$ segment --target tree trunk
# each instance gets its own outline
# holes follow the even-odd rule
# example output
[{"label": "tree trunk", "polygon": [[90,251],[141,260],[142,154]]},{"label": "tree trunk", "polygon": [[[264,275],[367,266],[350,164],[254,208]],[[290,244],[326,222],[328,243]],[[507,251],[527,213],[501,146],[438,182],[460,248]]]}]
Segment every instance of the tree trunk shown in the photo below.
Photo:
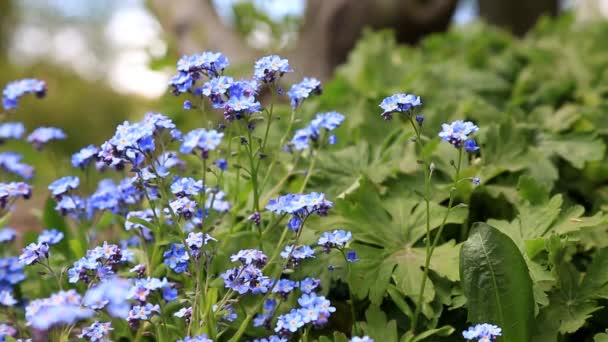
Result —
[{"label": "tree trunk", "polygon": [[[347,55],[356,43],[365,27],[377,29],[389,28],[395,30],[398,41],[406,43],[415,43],[428,33],[444,31],[448,26],[458,0],[308,0],[299,38],[294,50],[279,52],[288,58],[298,74],[314,76],[323,79],[329,78],[334,68],[346,60]],[[224,52],[235,64],[242,62],[251,62],[254,57],[263,55],[248,46],[237,34],[219,20],[210,0],[148,0],[149,5],[167,32],[174,36],[177,49],[182,53],[188,53],[212,50]]]},{"label": "tree trunk", "polygon": [[480,16],[490,23],[508,30],[516,35],[521,36],[534,26],[539,17],[543,15],[549,15],[554,16],[558,14],[559,4],[559,0],[479,0],[479,4]]}]

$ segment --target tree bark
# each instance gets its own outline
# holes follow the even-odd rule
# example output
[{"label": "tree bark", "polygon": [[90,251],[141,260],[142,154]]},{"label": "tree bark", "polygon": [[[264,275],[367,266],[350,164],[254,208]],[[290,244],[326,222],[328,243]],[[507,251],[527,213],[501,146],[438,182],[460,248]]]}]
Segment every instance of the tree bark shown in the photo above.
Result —
[{"label": "tree bark", "polygon": [[516,35],[521,36],[534,26],[541,15],[549,15],[554,16],[558,14],[559,8],[559,0],[479,0],[479,4],[480,16],[490,23],[506,29]]}]

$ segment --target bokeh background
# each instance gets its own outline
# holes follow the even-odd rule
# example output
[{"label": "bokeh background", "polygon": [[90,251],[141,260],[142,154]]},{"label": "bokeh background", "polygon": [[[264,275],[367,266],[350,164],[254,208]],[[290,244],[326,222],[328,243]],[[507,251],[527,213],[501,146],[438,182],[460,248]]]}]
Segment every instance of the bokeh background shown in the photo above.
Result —
[{"label": "bokeh background", "polygon": [[[23,121],[28,130],[45,125],[61,127],[67,132],[69,139],[52,144],[50,153],[36,153],[26,144],[17,144],[9,147],[25,154],[26,161],[36,167],[37,175],[34,181],[36,191],[43,192],[49,182],[59,175],[68,173],[70,155],[85,145],[102,143],[120,122],[141,117],[146,111],[160,111],[180,122],[197,120],[181,109],[180,101],[167,92],[167,81],[174,71],[175,62],[182,54],[212,50],[224,52],[230,59],[232,74],[250,75],[252,61],[265,54],[278,53],[288,58],[298,75],[310,75],[328,81],[336,68],[343,63],[365,30],[392,29],[398,43],[415,45],[427,35],[473,24],[481,20],[518,36],[523,36],[544,16],[556,16],[568,11],[579,21],[602,20],[608,13],[608,1],[604,0],[459,0],[135,0],[1,0],[0,5],[0,85],[19,78],[34,77],[46,80],[49,90],[47,98],[41,102],[29,96],[24,98],[16,120]],[[20,206],[11,221],[12,226],[22,229],[38,229],[37,213],[44,202],[44,196],[35,196],[34,200]]]}]

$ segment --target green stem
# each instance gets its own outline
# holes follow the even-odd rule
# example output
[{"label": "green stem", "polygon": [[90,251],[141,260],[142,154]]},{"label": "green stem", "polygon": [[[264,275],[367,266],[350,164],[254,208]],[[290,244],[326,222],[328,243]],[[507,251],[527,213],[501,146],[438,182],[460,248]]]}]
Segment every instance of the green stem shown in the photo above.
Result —
[{"label": "green stem", "polygon": [[300,188],[299,192],[302,193],[305,189],[308,182],[311,176],[316,165],[317,157],[318,153],[319,152],[315,153],[315,149],[311,149],[311,161],[307,170],[305,178]]},{"label": "green stem", "polygon": [[254,210],[259,213],[259,195],[258,191],[257,172],[253,149],[253,144],[251,130],[247,129],[248,137],[248,144],[247,150],[250,163],[250,173],[251,181],[253,189],[254,205]]},{"label": "green stem", "polygon": [[343,257],[346,264],[347,270],[347,277],[346,282],[348,287],[349,293],[349,298],[351,309],[352,329],[352,333],[353,337],[358,335],[358,331],[356,323],[357,322],[356,317],[356,313],[354,300],[352,288],[349,281],[351,273],[351,267],[350,262],[349,262],[343,249],[339,249]]},{"label": "green stem", "polygon": [[[295,110],[292,110],[289,123],[287,128],[284,134],[280,140],[279,143],[279,149],[282,149],[284,145],[286,140],[289,135],[295,121]],[[278,157],[279,153],[278,153],[274,155],[267,172],[262,182],[261,187],[263,189],[264,189],[268,181],[274,167],[278,159]]]},{"label": "green stem", "polygon": [[[464,149],[460,148],[456,170],[451,187],[449,200],[446,212],[430,247],[427,240],[427,248],[422,281],[417,303],[416,310],[412,321],[411,332],[415,332],[417,322],[421,312],[422,308],[426,282],[428,277],[430,261],[431,261],[432,255],[441,236],[442,232],[450,213],[455,197],[455,188],[458,182]],[[427,206],[427,226],[430,219],[430,211]]]}]

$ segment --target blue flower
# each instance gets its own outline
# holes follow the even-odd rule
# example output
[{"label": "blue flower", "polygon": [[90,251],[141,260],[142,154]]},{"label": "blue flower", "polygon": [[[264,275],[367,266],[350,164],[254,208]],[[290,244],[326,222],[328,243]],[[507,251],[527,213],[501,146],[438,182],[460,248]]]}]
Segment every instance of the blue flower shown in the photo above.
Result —
[{"label": "blue flower", "polygon": [[346,253],[346,258],[347,262],[355,262],[359,261],[359,259],[357,255],[356,251],[352,250]]},{"label": "blue flower", "polygon": [[412,94],[401,93],[395,94],[384,99],[379,106],[385,111],[380,115],[386,120],[392,119],[392,114],[396,112],[408,113],[413,109],[422,105],[420,97]]},{"label": "blue flower", "polygon": [[13,285],[17,284],[25,279],[25,275],[23,269],[24,265],[20,262],[18,257],[7,257],[3,258],[0,258],[0,289],[11,289]]},{"label": "blue flower", "polygon": [[48,252],[49,248],[47,243],[31,243],[24,248],[23,247],[22,253],[19,257],[19,261],[23,264],[28,265],[38,262],[44,259],[48,258]]},{"label": "blue flower", "polygon": [[50,230],[45,230],[41,232],[41,233],[38,237],[37,241],[39,244],[44,243],[48,244],[49,245],[53,245],[57,244],[63,239],[64,235],[64,234],[56,229],[48,229]]},{"label": "blue flower", "polygon": [[300,83],[294,84],[288,92],[288,95],[291,101],[291,106],[294,108],[298,107],[302,102],[312,94],[321,94],[321,82],[314,78],[304,78]]},{"label": "blue flower", "polygon": [[78,335],[79,338],[94,342],[99,341],[104,341],[109,340],[108,336],[113,329],[110,322],[102,323],[96,321],[88,327],[83,328],[81,334]]},{"label": "blue flower", "polygon": [[281,294],[285,296],[293,291],[297,286],[297,282],[293,281],[289,279],[279,279],[277,284],[275,287],[272,292]]},{"label": "blue flower", "polygon": [[165,287],[162,292],[162,295],[163,299],[167,302],[172,302],[178,299],[178,290],[174,288],[169,287]]},{"label": "blue flower", "polygon": [[43,81],[35,79],[23,79],[21,80],[13,81],[7,84],[3,91],[2,103],[5,110],[9,110],[16,109],[18,105],[18,101],[20,97],[28,93],[32,93],[40,98],[45,96],[46,92],[46,83]]},{"label": "blue flower", "polygon": [[214,104],[218,100],[220,100],[222,95],[226,95],[234,82],[233,77],[223,76],[218,77],[214,78],[203,84],[201,91],[202,95],[209,97]]},{"label": "blue flower", "polygon": [[263,267],[266,263],[267,257],[262,251],[251,249],[244,249],[231,256],[230,260],[233,262],[239,261],[245,265],[253,264],[257,267]]},{"label": "blue flower", "polygon": [[195,336],[193,337],[187,336],[182,340],[177,340],[177,342],[213,342],[213,340],[208,338],[209,337],[205,334],[200,334],[202,335]]},{"label": "blue flower", "polygon": [[287,59],[283,59],[277,55],[271,55],[263,57],[255,62],[254,69],[254,78],[259,81],[266,83],[273,83],[278,78],[282,77],[285,73],[294,71],[291,68]]},{"label": "blue flower", "polygon": [[495,325],[485,323],[483,324],[478,324],[470,328],[462,333],[464,338],[468,340],[472,340],[476,339],[481,342],[481,341],[485,342],[494,341],[497,336],[502,336],[502,329]]},{"label": "blue flower", "polygon": [[183,142],[180,148],[180,152],[184,154],[188,154],[197,148],[205,152],[213,150],[218,147],[225,133],[218,132],[215,130],[208,130],[200,128],[202,129],[196,129],[187,133],[183,138]]},{"label": "blue flower", "polygon": [[[439,134],[443,141],[448,142],[457,148],[461,148],[466,140],[467,140],[469,135],[478,131],[479,127],[469,121],[456,120],[450,124],[442,124],[442,130]],[[473,140],[473,144],[475,143]]]},{"label": "blue flower", "polygon": [[215,164],[220,170],[225,171],[226,171],[228,167],[228,163],[227,163],[226,159],[223,158],[216,160]]},{"label": "blue flower", "polygon": [[7,228],[0,229],[0,243],[9,242],[15,239],[17,234],[15,230],[9,227],[5,227]]},{"label": "blue flower", "polygon": [[318,130],[322,128],[327,129],[325,130],[331,131],[339,127],[344,120],[344,115],[334,111],[330,112],[324,113],[318,113],[315,118],[311,122],[311,126]]},{"label": "blue flower", "polygon": [[12,295],[11,291],[5,290],[0,290],[0,305],[5,305],[3,306],[11,307],[18,303],[17,302]]},{"label": "blue flower", "polygon": [[13,327],[4,323],[0,323],[0,341],[4,342],[5,337],[10,336],[12,337],[16,335],[18,331]]},{"label": "blue flower", "polygon": [[224,111],[224,116],[225,120],[230,121],[237,120],[243,118],[245,114],[249,114],[256,113],[261,111],[261,104],[257,101],[253,95],[231,95],[227,102],[222,104]]},{"label": "blue flower", "polygon": [[81,306],[82,298],[75,290],[70,290],[66,291],[61,291],[52,295],[51,297],[32,301],[28,304],[25,310],[25,317],[29,325],[38,330],[47,330],[54,326],[63,324],[68,325],[73,324],[80,320],[87,319],[93,316],[94,311]]},{"label": "blue flower", "polygon": [[288,341],[286,338],[277,336],[276,335],[272,335],[266,338],[256,339],[253,340],[253,342],[286,342]]},{"label": "blue flower", "polygon": [[301,227],[303,222],[301,218],[297,216],[294,216],[288,221],[287,226],[290,230],[295,231],[297,232]]},{"label": "blue flower", "polygon": [[348,341],[351,342],[373,342],[375,341],[368,336],[364,336],[360,337],[356,336],[354,336]]},{"label": "blue flower", "polygon": [[14,152],[2,152],[0,155],[0,168],[4,169],[8,172],[18,175],[23,178],[28,180],[32,178],[34,174],[34,168],[30,165],[20,162],[23,157],[21,154]]},{"label": "blue flower", "polygon": [[188,92],[194,83],[194,81],[190,73],[184,72],[179,72],[178,74],[172,77],[169,81],[169,85],[173,88],[172,90],[173,94],[178,95],[182,93]]},{"label": "blue flower", "polygon": [[288,194],[275,199],[270,199],[265,209],[277,214],[297,214],[300,218],[316,213],[322,216],[326,215],[328,210],[333,206],[333,203],[325,198],[325,194],[313,192],[307,195],[301,194]]},{"label": "blue flower", "polygon": [[470,140],[466,140],[464,144],[465,151],[470,152],[474,152],[480,149],[479,148],[479,147],[473,139],[468,139]]},{"label": "blue flower", "polygon": [[326,232],[322,234],[318,241],[318,245],[322,246],[328,249],[331,248],[342,248],[351,240],[352,236],[351,232],[346,231],[342,230],[335,230],[332,232]]},{"label": "blue flower", "polygon": [[301,292],[309,294],[320,286],[320,280],[315,278],[306,278],[300,281],[300,290]]},{"label": "blue flower", "polygon": [[220,275],[224,281],[225,287],[233,290],[242,295],[248,292],[252,292],[253,294],[262,293],[266,293],[272,285],[272,280],[262,274],[261,270],[252,264],[249,264],[230,269]]},{"label": "blue flower", "polygon": [[187,322],[190,320],[192,313],[192,307],[184,307],[186,308],[182,308],[176,312],[174,314],[175,317],[184,318],[185,318]]},{"label": "blue flower", "polygon": [[80,182],[78,177],[68,176],[56,180],[47,187],[51,192],[54,197],[59,198],[63,195],[67,193],[71,190],[78,188]]},{"label": "blue flower", "polygon": [[31,188],[27,183],[19,182],[11,182],[9,183],[0,183],[0,209],[5,208],[14,200],[19,197],[23,197],[25,199],[29,199],[32,193]]},{"label": "blue flower", "polygon": [[[233,307],[229,304],[225,304],[219,311],[220,314],[222,314],[221,318],[226,321],[231,322],[235,321],[238,317]],[[217,312],[218,310],[218,305],[214,304],[212,307],[213,312]]]},{"label": "blue flower", "polygon": [[46,143],[52,140],[56,140],[65,139],[66,135],[61,129],[53,127],[39,127],[34,130],[27,138],[27,142],[32,143],[36,149],[41,150]]},{"label": "blue flower", "polygon": [[305,324],[301,315],[299,311],[293,310],[286,314],[279,316],[275,328],[275,332],[289,332],[294,333],[301,327]]},{"label": "blue flower", "polygon": [[171,192],[177,196],[183,197],[184,196],[195,196],[199,194],[203,189],[203,184],[202,180],[195,180],[189,177],[179,178],[175,179],[171,186]]},{"label": "blue flower", "polygon": [[156,313],[160,313],[160,306],[151,304],[149,302],[144,305],[137,305],[132,308],[129,313],[128,319],[129,321],[138,320],[148,320],[152,315]]},{"label": "blue flower", "polygon": [[99,152],[99,148],[93,145],[90,145],[83,148],[78,152],[74,153],[71,158],[72,166],[80,168],[85,168],[90,162],[90,161],[94,160],[96,156]]},{"label": "blue flower", "polygon": [[187,197],[181,197],[171,201],[169,203],[171,209],[175,214],[183,216],[186,219],[190,219],[196,211],[197,206],[196,202],[192,200]]},{"label": "blue flower", "polygon": [[141,211],[132,211],[127,214],[125,222],[125,229],[128,231],[132,229],[142,229],[147,228],[140,223],[133,222],[130,218],[137,218],[145,221],[151,223],[154,218],[154,212],[150,209],[146,209]]},{"label": "blue flower", "polygon": [[132,285],[131,281],[129,280],[117,277],[114,277],[104,280],[96,286],[89,289],[86,293],[83,300],[83,305],[89,308],[97,310],[106,308],[109,314],[115,317],[126,319],[130,311],[129,296]]},{"label": "blue flower", "polygon": [[166,250],[163,255],[165,257],[164,262],[170,268],[177,273],[182,273],[186,271],[188,267],[189,256],[184,245],[182,244],[173,243],[169,245],[169,249]]},{"label": "blue flower", "polygon": [[326,113],[318,113],[308,126],[295,132],[294,137],[291,142],[293,146],[296,150],[301,150],[309,148],[309,142],[318,140],[321,133],[321,129],[325,129],[327,131],[332,131],[339,127],[345,118],[342,114],[335,112],[328,112]]},{"label": "blue flower", "polygon": [[[290,257],[289,261],[296,265],[301,261],[306,259],[315,257],[314,251],[310,246],[306,245],[295,246],[291,245],[287,245],[284,249],[280,254],[281,257],[285,259]],[[291,257],[289,256],[291,252]]]},{"label": "blue flower", "polygon": [[25,129],[24,125],[20,122],[7,122],[0,125],[0,142],[7,139],[20,139],[23,135],[25,133]]}]

